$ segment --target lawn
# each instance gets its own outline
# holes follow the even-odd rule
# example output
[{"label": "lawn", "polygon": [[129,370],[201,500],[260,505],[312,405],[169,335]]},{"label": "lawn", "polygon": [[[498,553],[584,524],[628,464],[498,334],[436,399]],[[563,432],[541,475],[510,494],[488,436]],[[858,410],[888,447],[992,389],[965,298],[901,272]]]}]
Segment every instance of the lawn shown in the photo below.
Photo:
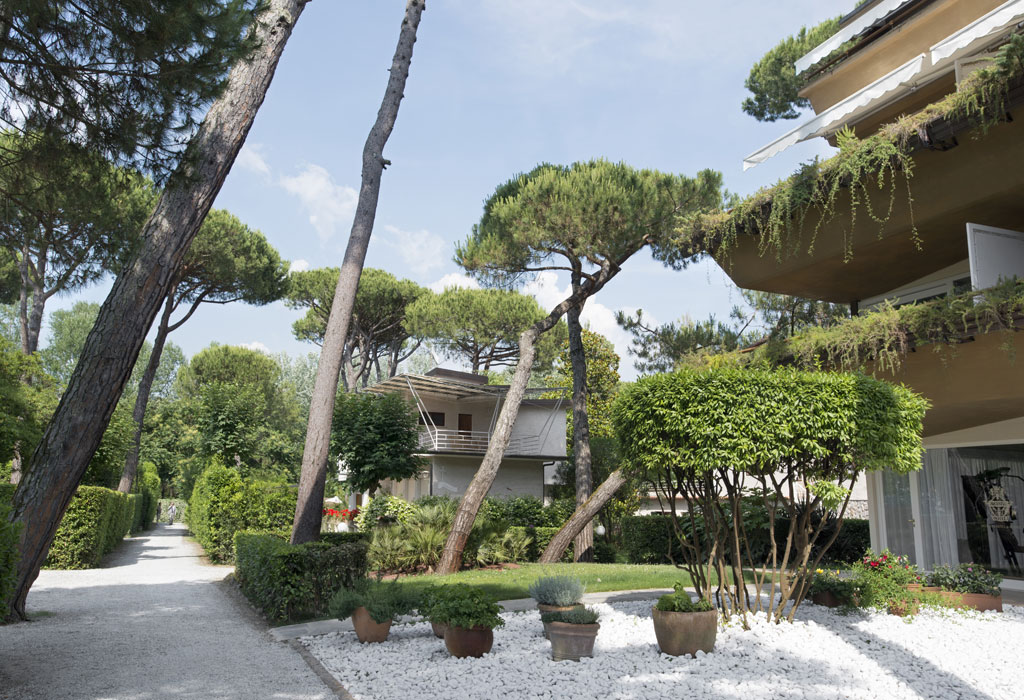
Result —
[{"label": "lawn", "polygon": [[558,563],[554,564],[523,564],[516,568],[468,570],[446,576],[432,575],[403,576],[398,579],[400,584],[419,590],[431,584],[466,583],[481,588],[499,600],[529,598],[528,587],[537,577],[558,575],[576,577],[583,581],[588,593],[637,589],[670,588],[679,580],[689,586],[689,576],[683,571],[671,565],[594,564],[590,563]]}]

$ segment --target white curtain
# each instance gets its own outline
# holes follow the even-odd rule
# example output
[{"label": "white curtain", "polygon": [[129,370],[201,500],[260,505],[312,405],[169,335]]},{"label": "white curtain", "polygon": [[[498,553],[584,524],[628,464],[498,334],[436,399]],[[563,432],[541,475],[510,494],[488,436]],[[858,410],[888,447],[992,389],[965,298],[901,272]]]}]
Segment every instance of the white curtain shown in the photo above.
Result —
[{"label": "white curtain", "polygon": [[886,540],[885,544],[893,553],[908,556],[912,564],[917,562],[915,548],[910,484],[908,475],[885,470],[882,474],[882,487]]},{"label": "white curtain", "polygon": [[[1008,500],[1017,508],[1024,507],[1024,445],[994,446],[958,448],[949,450],[951,472],[958,483],[961,495],[959,499],[958,512],[956,517],[957,537],[963,540],[967,540],[966,521],[966,514],[963,502],[962,476],[967,475],[973,476],[985,471],[1001,468],[1009,468],[1008,474],[1001,479],[1000,484],[1005,490]],[[990,556],[987,565],[1004,569],[1009,566],[1004,546],[992,524],[991,518],[987,520],[987,536]],[[1011,522],[1010,529],[1018,544],[1024,545],[1024,531],[1019,517]],[[1024,553],[1016,553],[1018,564],[1024,564]]]},{"label": "white curtain", "polygon": [[[959,564],[958,539],[966,539],[966,530],[963,526],[963,503],[962,490],[951,468],[948,449],[933,449],[927,451],[923,459],[922,469],[916,475],[920,508],[920,516],[917,526],[921,531],[922,551],[918,552],[918,566],[930,570],[937,564],[954,565]],[[958,521],[964,531],[963,536],[958,535]]]}]

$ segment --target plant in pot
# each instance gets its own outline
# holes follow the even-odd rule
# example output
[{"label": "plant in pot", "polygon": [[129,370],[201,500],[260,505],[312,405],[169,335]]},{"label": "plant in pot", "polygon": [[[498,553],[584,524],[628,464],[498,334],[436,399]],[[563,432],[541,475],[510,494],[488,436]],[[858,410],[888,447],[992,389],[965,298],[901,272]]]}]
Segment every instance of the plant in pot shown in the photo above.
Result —
[{"label": "plant in pot", "polygon": [[[585,588],[583,583],[578,578],[566,576],[550,576],[536,579],[529,587],[528,591],[530,595],[536,602],[543,619],[544,613],[563,612],[580,607]],[[544,636],[548,638],[548,626],[545,622],[544,629]]]},{"label": "plant in pot", "polygon": [[813,603],[832,608],[856,605],[858,589],[857,583],[854,579],[842,577],[839,571],[826,571],[818,569],[813,577],[809,591]]},{"label": "plant in pot", "polygon": [[437,585],[431,585],[424,589],[421,593],[417,608],[419,615],[431,624],[433,634],[438,638],[443,639],[447,625],[442,623],[431,621],[431,611],[436,600],[436,596],[442,587]]},{"label": "plant in pot", "polygon": [[663,653],[675,656],[686,655],[695,656],[697,651],[709,653],[713,650],[717,634],[718,611],[704,598],[693,601],[681,583],[675,583],[675,592],[662,596],[652,610],[655,632],[659,648]]},{"label": "plant in pot", "polygon": [[592,657],[594,644],[600,627],[598,623],[599,613],[591,608],[578,607],[563,611],[543,613],[541,617],[545,625],[551,645],[552,659],[556,661],[569,660],[578,661],[583,657]]},{"label": "plant in pot", "polygon": [[1002,613],[1002,599],[1000,586],[1003,576],[974,563],[965,563],[955,567],[937,565],[927,580],[931,585],[940,587],[943,595],[949,603],[983,611],[992,610]]},{"label": "plant in pot", "polygon": [[339,590],[331,600],[329,606],[329,613],[341,620],[351,617],[357,637],[361,643],[380,643],[387,639],[392,622],[402,615],[409,614],[417,602],[410,594],[395,582],[387,583],[362,579],[352,588]]},{"label": "plant in pot", "polygon": [[446,625],[444,637],[446,647],[451,655],[459,658],[470,657],[479,657],[490,651],[493,644],[493,629],[504,624],[504,620],[499,615],[501,608],[493,599],[481,590],[465,584],[451,584],[439,587],[433,592],[429,606],[429,622]]}]

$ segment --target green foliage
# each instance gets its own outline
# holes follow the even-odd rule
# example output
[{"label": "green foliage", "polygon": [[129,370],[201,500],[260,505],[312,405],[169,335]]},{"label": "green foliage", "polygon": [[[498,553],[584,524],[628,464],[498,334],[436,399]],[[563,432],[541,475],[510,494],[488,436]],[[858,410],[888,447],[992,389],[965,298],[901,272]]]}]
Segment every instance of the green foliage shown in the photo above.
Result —
[{"label": "green foliage", "polygon": [[331,615],[341,620],[349,618],[357,608],[364,607],[375,622],[380,623],[397,620],[400,616],[410,614],[418,605],[417,597],[407,588],[400,586],[395,579],[388,583],[361,579],[350,588],[340,588],[330,601],[329,610]]},{"label": "green foliage", "polygon": [[682,561],[681,549],[675,538],[671,518],[661,515],[644,515],[623,518],[621,525],[623,549],[630,564],[657,564],[670,562],[669,553],[673,553],[672,558],[676,561]]},{"label": "green foliage", "polygon": [[348,473],[347,483],[357,492],[376,492],[381,482],[388,479],[399,481],[417,476],[423,470],[423,460],[413,455],[419,450],[418,410],[400,394],[349,393],[340,395],[336,398],[331,433],[331,454],[342,461]]},{"label": "green foliage", "polygon": [[616,312],[616,323],[632,335],[630,352],[636,359],[634,363],[640,373],[668,372],[676,369],[684,358],[695,355],[718,354],[735,350],[745,338],[735,329],[729,325],[716,320],[712,314],[706,321],[693,321],[688,317],[656,327],[646,326],[642,310],[638,309],[634,317],[620,311]]},{"label": "green foliage", "polygon": [[796,34],[785,39],[766,53],[752,68],[744,86],[753,94],[742,102],[743,111],[761,121],[773,122],[779,119],[796,119],[799,115],[798,109],[809,106],[809,101],[797,95],[806,82],[804,76],[796,73],[794,65],[795,61],[826,40],[838,30],[840,17],[829,19],[809,29],[804,27]]},{"label": "green foliage", "polygon": [[928,577],[928,583],[932,586],[939,586],[944,590],[972,594],[981,594],[997,596],[1001,594],[1000,585],[1002,581],[1002,575],[988,570],[983,566],[973,563],[964,563],[954,567],[937,565]]},{"label": "green foliage", "polygon": [[239,531],[234,534],[234,549],[236,553],[235,577],[247,598],[271,620],[293,620],[327,614],[332,597],[339,591],[356,585],[366,575],[366,542],[359,538],[342,541],[323,538],[319,541],[298,545],[291,545],[281,536],[265,532]]},{"label": "green foliage", "polygon": [[185,522],[187,519],[188,502],[182,499],[166,498],[161,498],[158,502],[157,518],[162,521],[168,518],[169,510],[172,503],[175,507],[175,514],[173,522]]},{"label": "green foliage", "polygon": [[14,589],[17,578],[16,569],[20,555],[19,542],[21,523],[10,522],[11,504],[15,487],[8,483],[0,483],[0,608],[7,606],[9,596]]},{"label": "green foliage", "polygon": [[436,588],[431,597],[428,620],[432,622],[465,629],[478,628],[492,629],[504,625],[504,621],[499,615],[501,608],[493,599],[480,589],[465,584],[458,583]]},{"label": "green foliage", "polygon": [[476,558],[477,563],[484,566],[509,562],[518,562],[527,561],[534,540],[521,528],[510,528],[502,534],[496,534],[482,542],[477,549]]},{"label": "green foliage", "polygon": [[244,482],[238,472],[213,461],[197,481],[188,505],[186,520],[190,530],[212,561],[229,562],[234,559],[234,534],[243,530],[286,532],[291,528],[296,502],[296,492],[285,484],[259,481]]},{"label": "green foliage", "polygon": [[377,571],[399,571],[404,568],[411,555],[411,548],[405,537],[401,528],[394,526],[390,527],[379,527],[372,530],[372,538],[369,545],[368,558],[371,569]]},{"label": "green foliage", "polygon": [[550,576],[536,579],[529,587],[529,594],[537,603],[546,605],[563,606],[576,605],[580,603],[585,590],[584,584],[577,578],[566,576]]},{"label": "green foliage", "polygon": [[136,483],[136,488],[139,494],[142,513],[141,520],[137,524],[139,530],[150,528],[156,520],[161,492],[161,482],[155,465],[150,462],[141,462],[139,468]]},{"label": "green foliage", "polygon": [[394,523],[407,524],[416,512],[416,507],[402,498],[388,494],[379,494],[371,499],[361,510],[355,521],[359,531],[367,531],[379,525],[389,525]]},{"label": "green foliage", "polygon": [[834,596],[844,605],[852,605],[859,601],[860,583],[856,578],[842,577],[838,571],[826,571],[818,569],[815,573],[808,592],[813,595],[818,594],[830,593]]},{"label": "green foliage", "polygon": [[[560,530],[561,526],[555,527],[511,527],[507,529],[511,532],[515,532],[530,541],[526,548],[525,555],[525,561],[537,561],[546,548],[550,541]],[[567,562],[572,560],[574,546],[570,545],[563,554],[561,561]]]},{"label": "green foliage", "polygon": [[103,555],[110,552],[129,532],[132,525],[139,496],[120,493],[106,488],[90,486],[80,486],[76,491],[60,524],[46,559],[46,568],[67,569],[84,569],[98,566]]},{"label": "green foliage", "polygon": [[[43,373],[37,357],[24,355],[6,338],[0,337],[0,404],[3,408],[0,412],[0,465],[9,462],[13,457],[17,445],[23,455],[29,455],[41,436],[49,416],[56,404],[56,397],[51,380]],[[23,380],[29,376],[32,381],[29,385]]]},{"label": "green foliage", "polygon": [[697,612],[705,612],[715,610],[711,603],[705,598],[698,598],[695,602],[691,597],[682,583],[677,582],[674,586],[674,592],[670,594],[666,594],[660,597],[655,606],[658,610],[668,612],[682,612],[686,613]]},{"label": "green foliage", "polygon": [[596,624],[600,617],[599,612],[593,608],[580,606],[567,611],[557,611],[545,613],[541,615],[542,622],[546,623],[555,622],[580,625],[587,625]]},{"label": "green foliage", "polygon": [[121,400],[117,405],[96,451],[91,458],[81,483],[87,485],[100,486],[117,489],[126,457],[133,444],[135,425],[132,415],[132,401]]}]

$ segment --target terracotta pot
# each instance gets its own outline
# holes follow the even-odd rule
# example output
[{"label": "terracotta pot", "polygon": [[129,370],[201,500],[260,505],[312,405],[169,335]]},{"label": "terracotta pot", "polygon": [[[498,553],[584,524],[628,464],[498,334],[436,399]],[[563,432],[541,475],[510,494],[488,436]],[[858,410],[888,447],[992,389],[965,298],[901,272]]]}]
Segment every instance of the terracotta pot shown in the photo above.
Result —
[{"label": "terracotta pot", "polygon": [[954,606],[963,606],[963,594],[957,592],[945,590],[940,590],[939,593],[942,598],[948,603]]},{"label": "terracotta pot", "polygon": [[919,602],[915,600],[908,601],[896,601],[889,604],[888,609],[888,613],[895,616],[904,617],[910,615],[916,615],[919,611]]},{"label": "terracotta pot", "polygon": [[842,605],[842,601],[831,591],[824,591],[811,594],[811,599],[814,604],[836,609]]},{"label": "terracotta pot", "polygon": [[592,657],[594,644],[600,627],[598,623],[590,624],[575,624],[560,622],[550,622],[547,629],[551,645],[552,659],[556,661],[568,660],[579,661],[581,657]]},{"label": "terracotta pot", "polygon": [[464,628],[448,626],[444,634],[445,645],[451,655],[458,658],[473,657],[478,658],[491,650],[493,643],[493,630],[488,628]]},{"label": "terracotta pot", "polygon": [[996,596],[984,594],[962,593],[962,604],[966,607],[972,608],[981,611],[990,611],[1003,612],[1002,601],[1001,595]]},{"label": "terracotta pot", "polygon": [[717,634],[718,616],[717,610],[690,613],[661,611],[654,607],[652,611],[656,637],[659,647],[663,653],[674,656],[687,655],[694,656],[698,650],[709,653],[713,650]]},{"label": "terracotta pot", "polygon": [[912,584],[906,584],[905,587],[907,591],[914,592],[923,592],[924,588],[924,585],[919,583],[914,583]]},{"label": "terracotta pot", "polygon": [[[564,612],[578,608],[583,607],[582,604],[579,604],[567,606],[557,606],[538,603],[537,607],[541,615],[551,612]],[[543,623],[544,629],[543,633],[545,638],[549,639],[549,623]]]},{"label": "terracotta pot", "polygon": [[388,620],[383,623],[378,623],[374,621],[365,607],[360,606],[353,612],[351,617],[356,634],[360,642],[365,643],[379,643],[383,642],[387,639],[392,622],[392,620]]},{"label": "terracotta pot", "polygon": [[938,593],[942,591],[941,587],[937,586],[924,586],[921,592],[928,593]]},{"label": "terracotta pot", "polygon": [[431,626],[435,637],[443,639],[447,628],[447,624],[441,623],[431,622]]}]

